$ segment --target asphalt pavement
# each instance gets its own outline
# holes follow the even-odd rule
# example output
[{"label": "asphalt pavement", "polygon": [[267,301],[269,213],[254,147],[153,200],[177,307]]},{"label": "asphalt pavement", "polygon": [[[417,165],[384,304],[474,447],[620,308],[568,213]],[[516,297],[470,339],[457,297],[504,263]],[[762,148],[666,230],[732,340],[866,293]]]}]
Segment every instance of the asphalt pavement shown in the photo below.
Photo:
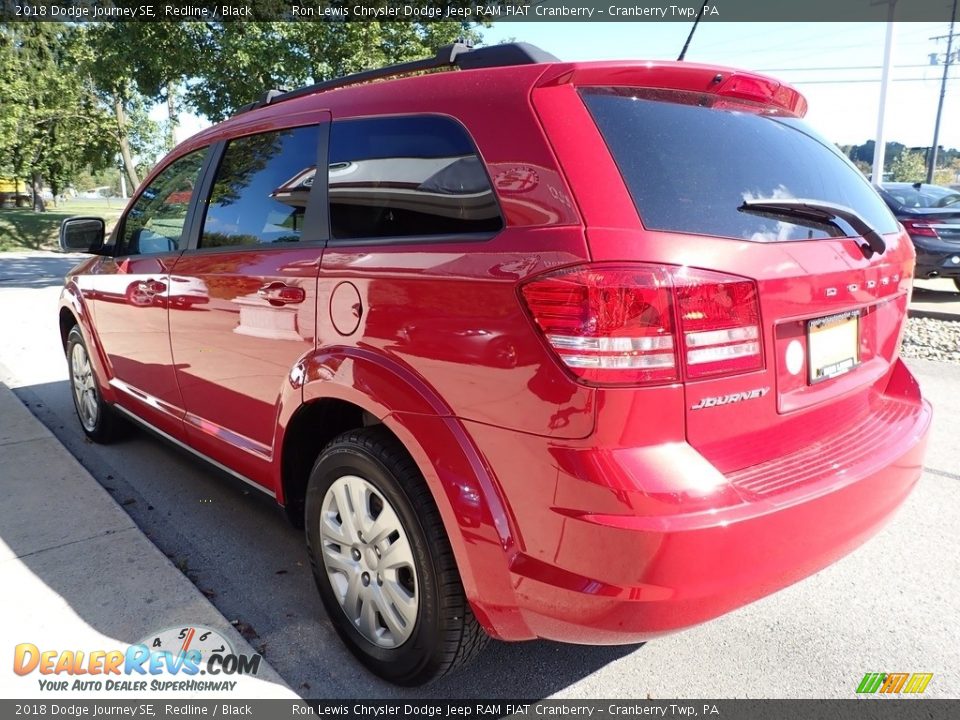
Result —
[{"label": "asphalt pavement", "polygon": [[952,279],[923,279],[915,280],[910,309],[911,316],[954,321],[960,321],[960,292]]},{"label": "asphalt pavement", "polygon": [[[867,544],[833,566],[781,592],[701,626],[636,647],[582,647],[543,642],[515,644],[493,643],[472,667],[427,688],[401,689],[380,682],[358,665],[340,643],[325,616],[310,574],[301,536],[267,498],[139,430],[119,445],[99,446],[86,441],[74,414],[57,328],[56,303],[63,274],[78,259],[54,254],[0,255],[0,378],[106,492],[89,489],[90,497],[111,497],[129,521],[113,515],[118,531],[147,538],[191,586],[244,635],[294,691],[305,697],[474,698],[534,697],[697,698],[773,697],[778,698],[850,697],[865,672],[934,672],[926,696],[960,697],[960,533],[960,455],[956,438],[960,423],[960,366],[920,361],[909,362],[936,410],[925,471],[917,488],[891,523]],[[25,564],[24,582],[44,584],[64,597],[61,575]],[[33,473],[34,482],[58,483],[45,453],[21,473]],[[82,645],[85,617],[64,623],[62,642]],[[0,610],[34,620],[24,600],[12,597]],[[0,539],[19,526],[0,512]],[[73,495],[74,512],[83,513],[84,496]],[[98,576],[107,587],[119,578]],[[124,571],[143,574],[133,562]],[[149,625],[152,608],[141,607]]]},{"label": "asphalt pavement", "polygon": [[[164,630],[183,626],[215,631],[225,638],[235,652],[248,656],[256,653],[236,626],[226,619],[169,559],[150,542],[120,506],[4,384],[0,383],[0,481],[3,491],[0,515],[0,613],[4,638],[12,644],[1,649],[14,655],[14,645],[34,646],[16,665],[25,670],[47,650],[125,650],[131,644],[165,635]],[[196,679],[215,683],[223,689],[185,692],[173,689],[154,689],[152,682],[138,676],[105,679],[142,683],[142,689],[109,690],[104,686],[84,697],[250,697],[297,698],[270,665],[261,662],[256,675],[232,675],[152,678],[162,683]],[[103,676],[46,675],[40,667],[23,674],[9,671],[13,663],[0,672],[0,698],[51,697],[46,683],[60,683],[69,691],[75,681],[104,681]]]}]

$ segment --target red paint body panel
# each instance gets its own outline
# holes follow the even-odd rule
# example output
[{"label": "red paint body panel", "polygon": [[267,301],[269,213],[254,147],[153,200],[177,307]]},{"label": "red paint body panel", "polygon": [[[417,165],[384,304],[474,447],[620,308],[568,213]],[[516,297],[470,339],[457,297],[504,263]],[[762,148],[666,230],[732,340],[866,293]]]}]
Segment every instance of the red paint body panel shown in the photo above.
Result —
[{"label": "red paint body panel", "polygon": [[[915,257],[907,235],[889,234],[886,253],[867,259],[853,238],[761,243],[646,229],[600,131],[579,96],[577,87],[618,85],[714,93],[803,116],[803,96],[775,81],[722,68],[670,63],[558,63],[426,75],[320,93],[244,113],[183,143],[143,184],[179,155],[238,136],[347,118],[418,114],[447,115],[463,125],[475,142],[504,217],[504,230],[481,241],[338,242],[201,251],[133,260],[91,259],[71,272],[62,302],[96,349],[94,364],[105,397],[274,494],[284,504],[282,453],[291,419],[304,405],[329,398],[351,403],[394,432],[420,467],[444,520],[468,598],[488,633],[509,641],[540,637],[584,643],[633,642],[704,621],[814,573],[863,541],[891,515],[919,477],[931,411],[898,354]],[[745,373],[632,387],[579,384],[545,339],[520,297],[520,284],[551,270],[600,262],[698,268],[748,279],[758,290],[763,368]],[[807,321],[851,309],[859,312],[860,364],[847,373],[815,385],[785,367],[786,348],[795,341],[806,350]],[[257,290],[277,283],[296,288],[303,301],[279,308],[257,298]],[[166,284],[155,303],[126,288],[141,282]],[[754,398],[696,409],[704,399],[727,398],[763,388]]]},{"label": "red paint body panel", "polygon": [[[547,443],[488,427],[470,426],[470,433],[500,472],[499,480],[517,515],[520,552],[510,560],[518,602],[528,627],[539,637],[575,643],[619,643],[640,641],[703,621],[775,591],[817,571],[859,545],[888,519],[919,478],[931,413],[910,373],[899,362],[882,392],[871,392],[872,415],[863,431],[875,437],[869,453],[851,457],[847,444],[819,449],[816,463],[802,450],[773,464],[774,474],[782,477],[785,464],[800,463],[792,486],[758,498],[737,487],[738,475],[722,475],[685,442],[615,450],[598,443]],[[832,466],[841,460],[842,472]]]},{"label": "red paint body panel", "polygon": [[[183,394],[185,433],[189,443],[203,453],[276,493],[277,487],[274,458],[281,412],[280,400],[290,382],[291,369],[315,348],[316,285],[322,247],[249,248],[184,255],[173,268],[173,277],[187,277],[209,298],[199,309],[189,306],[169,308],[170,343],[179,386]],[[257,295],[260,289],[275,283],[302,289],[304,301],[278,306]],[[292,399],[299,404],[299,392]]]},{"label": "red paint body panel", "polygon": [[99,343],[106,357],[110,382],[117,394],[117,403],[173,437],[182,439],[183,402],[178,386],[171,355],[165,298],[169,297],[169,273],[178,255],[167,255],[123,258],[117,261],[112,258],[101,258],[95,272],[84,276],[90,288],[87,295],[93,308]]}]

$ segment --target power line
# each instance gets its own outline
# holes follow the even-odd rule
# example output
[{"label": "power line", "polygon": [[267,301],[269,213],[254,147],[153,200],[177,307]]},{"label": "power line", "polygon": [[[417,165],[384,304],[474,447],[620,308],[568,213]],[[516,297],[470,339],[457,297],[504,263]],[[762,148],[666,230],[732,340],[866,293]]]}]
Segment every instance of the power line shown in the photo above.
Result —
[{"label": "power line", "polygon": [[[802,80],[790,79],[791,84],[795,84],[799,85],[803,84],[807,85],[816,84],[839,84],[862,83],[878,83],[882,81],[878,78],[871,79],[845,79],[841,80],[837,79],[821,80]],[[938,78],[891,78],[889,82],[925,82],[936,81]],[[958,80],[960,77],[950,77],[948,81]]]},{"label": "power line", "polygon": [[952,58],[952,43],[957,34],[954,31],[958,4],[958,0],[953,0],[948,35],[943,37],[947,38],[946,54],[937,110],[932,143],[928,159],[927,176],[927,182],[932,183],[936,167],[938,141],[947,85]]},{"label": "power line", "polygon": [[[873,65],[869,66],[831,66],[809,67],[783,68],[765,68],[757,70],[757,72],[776,72],[799,71],[824,71],[847,70],[865,70],[882,69],[882,65]],[[894,65],[893,68],[926,68],[933,67],[929,64],[906,64],[902,65]]]}]

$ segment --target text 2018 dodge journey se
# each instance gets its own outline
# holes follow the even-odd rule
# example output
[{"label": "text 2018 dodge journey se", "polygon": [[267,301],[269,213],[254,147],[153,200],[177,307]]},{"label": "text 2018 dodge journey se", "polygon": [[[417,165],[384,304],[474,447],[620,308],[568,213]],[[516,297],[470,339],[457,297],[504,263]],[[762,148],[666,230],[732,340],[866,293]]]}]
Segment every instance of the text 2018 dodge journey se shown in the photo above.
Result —
[{"label": "text 2018 dodge journey se", "polygon": [[[540,638],[576,643],[632,643],[708,620],[816,572],[863,542],[889,518],[919,477],[931,410],[898,354],[915,259],[911,243],[878,195],[849,162],[802,121],[807,102],[793,88],[753,73],[674,62],[565,63],[529,45],[448,46],[431,58],[265,98],[179,146],[146,179],[108,239],[98,218],[68,219],[61,230],[61,245],[94,253],[65,280],[59,319],[79,419],[91,439],[106,442],[125,415],[273,496],[305,533],[316,582],[333,626],[362,663],[391,682],[414,685],[438,677],[477,654],[488,637],[512,641]],[[450,71],[386,78],[441,66]]]}]

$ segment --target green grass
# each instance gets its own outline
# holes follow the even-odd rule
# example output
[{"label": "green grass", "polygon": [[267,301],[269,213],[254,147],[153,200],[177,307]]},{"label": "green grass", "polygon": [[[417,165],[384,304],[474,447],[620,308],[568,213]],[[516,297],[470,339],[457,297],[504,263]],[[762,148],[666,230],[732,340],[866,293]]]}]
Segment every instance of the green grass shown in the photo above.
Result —
[{"label": "green grass", "polygon": [[119,199],[103,200],[88,200],[78,199],[60,202],[56,207],[49,205],[47,212],[38,213],[28,208],[0,208],[0,252],[7,251],[46,249],[52,250],[57,248],[60,223],[66,218],[78,215],[89,215],[105,218],[108,233],[125,206],[125,202]]}]

